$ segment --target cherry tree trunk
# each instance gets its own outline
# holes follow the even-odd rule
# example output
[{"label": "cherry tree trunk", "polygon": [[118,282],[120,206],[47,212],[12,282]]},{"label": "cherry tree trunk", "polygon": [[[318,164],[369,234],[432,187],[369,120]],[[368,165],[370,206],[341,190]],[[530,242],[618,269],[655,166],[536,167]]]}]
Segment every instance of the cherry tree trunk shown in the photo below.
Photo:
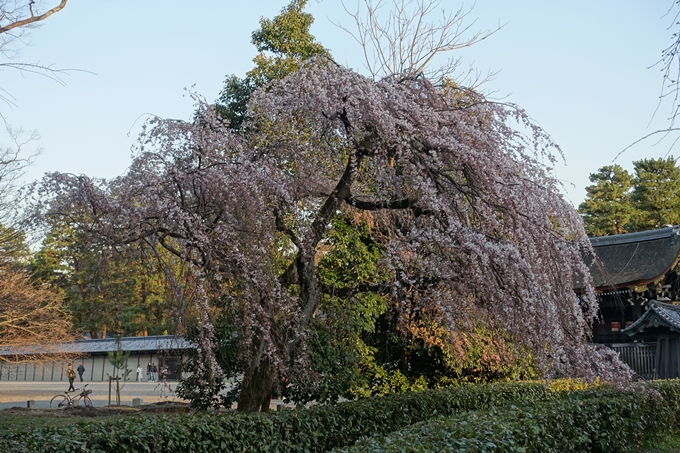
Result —
[{"label": "cherry tree trunk", "polygon": [[264,412],[268,409],[273,384],[275,383],[276,375],[275,371],[272,366],[270,359],[265,357],[261,359],[259,365],[252,370],[247,370],[244,377],[243,386],[239,395],[237,410],[241,412],[253,412],[261,410]]}]

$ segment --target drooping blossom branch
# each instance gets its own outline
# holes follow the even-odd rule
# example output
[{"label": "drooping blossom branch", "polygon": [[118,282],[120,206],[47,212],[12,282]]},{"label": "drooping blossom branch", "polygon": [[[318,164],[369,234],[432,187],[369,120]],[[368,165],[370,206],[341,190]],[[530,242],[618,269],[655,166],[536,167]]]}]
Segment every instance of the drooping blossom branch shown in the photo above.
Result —
[{"label": "drooping blossom branch", "polygon": [[[374,291],[389,298],[405,320],[416,310],[439,314],[439,320],[452,334],[480,323],[500,327],[522,347],[530,350],[545,375],[570,375],[624,382],[630,375],[625,365],[593,353],[586,342],[598,307],[581,250],[590,246],[577,213],[560,195],[559,184],[549,171],[558,150],[549,136],[519,107],[489,102],[471,90],[435,86],[420,74],[406,72],[376,82],[324,58],[308,61],[299,71],[252,95],[247,134],[234,135],[208,104],[199,100],[192,121],[152,119],[141,136],[139,148],[128,173],[108,183],[56,174],[44,181],[37,211],[42,215],[60,215],[81,223],[87,232],[110,242],[148,238],[193,264],[203,280],[211,283],[211,296],[230,303],[232,313],[238,313],[238,340],[244,366],[240,409],[255,411],[276,380],[290,366],[302,366],[308,329],[328,288],[321,283],[318,264],[335,217],[344,211],[370,211],[386,233],[379,263],[388,281],[343,290],[350,304],[356,291]],[[205,299],[195,308],[208,314],[212,305]],[[578,298],[572,286],[575,277],[584,284]],[[207,327],[210,317],[197,317]]]}]

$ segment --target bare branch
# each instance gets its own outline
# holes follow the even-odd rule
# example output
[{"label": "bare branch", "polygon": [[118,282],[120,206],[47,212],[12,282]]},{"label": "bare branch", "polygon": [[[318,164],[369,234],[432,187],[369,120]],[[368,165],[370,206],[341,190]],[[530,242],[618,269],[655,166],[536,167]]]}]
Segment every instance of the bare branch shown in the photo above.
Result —
[{"label": "bare branch", "polygon": [[418,199],[405,199],[391,200],[371,201],[358,199],[350,194],[345,200],[350,205],[359,209],[372,211],[373,210],[389,209],[396,210],[414,208],[417,203]]},{"label": "bare branch", "polygon": [[640,138],[629,145],[619,152],[612,161],[616,161],[620,155],[632,147],[641,142],[645,140],[654,136],[658,136],[660,134],[667,135],[671,132],[675,132],[680,131],[680,128],[668,127],[670,128],[658,130],[650,133]]},{"label": "bare branch", "polygon": [[[3,7],[3,18],[9,18],[10,22],[6,25],[0,27],[0,34],[5,33],[16,28],[24,27],[44,20],[51,16],[53,14],[62,10],[66,6],[67,0],[61,0],[60,4],[45,12],[37,15],[33,10],[33,5],[35,4],[35,0],[29,0],[28,7],[30,16],[22,19],[11,15],[6,15],[6,11]],[[4,6],[10,2],[5,2]]]},{"label": "bare branch", "polygon": [[73,340],[70,323],[65,313],[62,298],[47,287],[39,287],[32,284],[27,275],[19,271],[13,271],[4,265],[0,271],[0,362],[11,362],[43,361],[49,356],[53,359],[63,354],[58,345]]},{"label": "bare branch", "polygon": [[[671,37],[672,42],[667,48],[663,49],[660,59],[647,69],[660,66],[662,74],[661,88],[657,105],[650,119],[650,124],[661,108],[664,102],[670,102],[670,112],[668,118],[669,123],[666,129],[658,130],[648,134],[627,146],[618,153],[613,160],[614,162],[623,153],[637,144],[653,136],[663,134],[662,139],[672,132],[676,132],[679,130],[675,126],[675,121],[680,112],[680,31],[674,31]],[[680,6],[680,0],[673,0],[670,7],[664,16],[672,17],[672,21],[668,29],[679,26],[680,9],[672,14],[675,8]],[[678,139],[675,139],[668,152],[672,149]]]},{"label": "bare branch", "polygon": [[333,23],[349,34],[363,49],[366,67],[374,79],[405,72],[424,73],[431,79],[439,79],[452,76],[460,65],[460,58],[450,58],[436,70],[430,68],[435,56],[468,47],[489,37],[502,28],[500,25],[494,30],[471,32],[476,20],[468,21],[468,17],[475,5],[468,9],[462,7],[454,13],[448,13],[441,7],[441,0],[392,0],[392,8],[383,20],[381,12],[387,4],[387,0],[364,0],[365,12],[358,4],[356,10],[351,10],[343,3],[344,10],[355,20],[355,30],[351,30],[339,23]]}]

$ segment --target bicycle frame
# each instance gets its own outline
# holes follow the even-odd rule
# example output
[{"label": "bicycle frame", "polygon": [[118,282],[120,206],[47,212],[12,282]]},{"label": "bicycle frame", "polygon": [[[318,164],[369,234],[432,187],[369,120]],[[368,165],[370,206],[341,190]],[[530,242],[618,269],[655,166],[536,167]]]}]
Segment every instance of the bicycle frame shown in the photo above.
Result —
[{"label": "bicycle frame", "polygon": [[76,391],[81,390],[78,394],[71,396],[71,392],[65,392],[62,394],[55,395],[50,402],[50,408],[56,408],[73,407],[75,402],[82,400],[85,407],[92,407],[92,403],[88,395],[92,393],[92,390],[87,389],[88,384],[85,384],[82,388],[76,389]]}]

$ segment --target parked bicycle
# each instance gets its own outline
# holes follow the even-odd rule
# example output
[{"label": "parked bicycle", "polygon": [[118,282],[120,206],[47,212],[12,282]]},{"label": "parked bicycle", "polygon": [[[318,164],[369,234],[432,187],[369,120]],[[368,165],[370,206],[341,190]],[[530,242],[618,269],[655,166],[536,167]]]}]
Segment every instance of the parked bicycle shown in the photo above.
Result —
[{"label": "parked bicycle", "polygon": [[84,407],[92,407],[92,403],[89,396],[92,392],[92,390],[85,388],[89,385],[87,383],[81,388],[75,390],[81,392],[73,396],[72,393],[74,392],[64,392],[63,394],[59,394],[53,397],[50,402],[50,408],[58,408],[73,407],[77,402],[82,400]]}]

